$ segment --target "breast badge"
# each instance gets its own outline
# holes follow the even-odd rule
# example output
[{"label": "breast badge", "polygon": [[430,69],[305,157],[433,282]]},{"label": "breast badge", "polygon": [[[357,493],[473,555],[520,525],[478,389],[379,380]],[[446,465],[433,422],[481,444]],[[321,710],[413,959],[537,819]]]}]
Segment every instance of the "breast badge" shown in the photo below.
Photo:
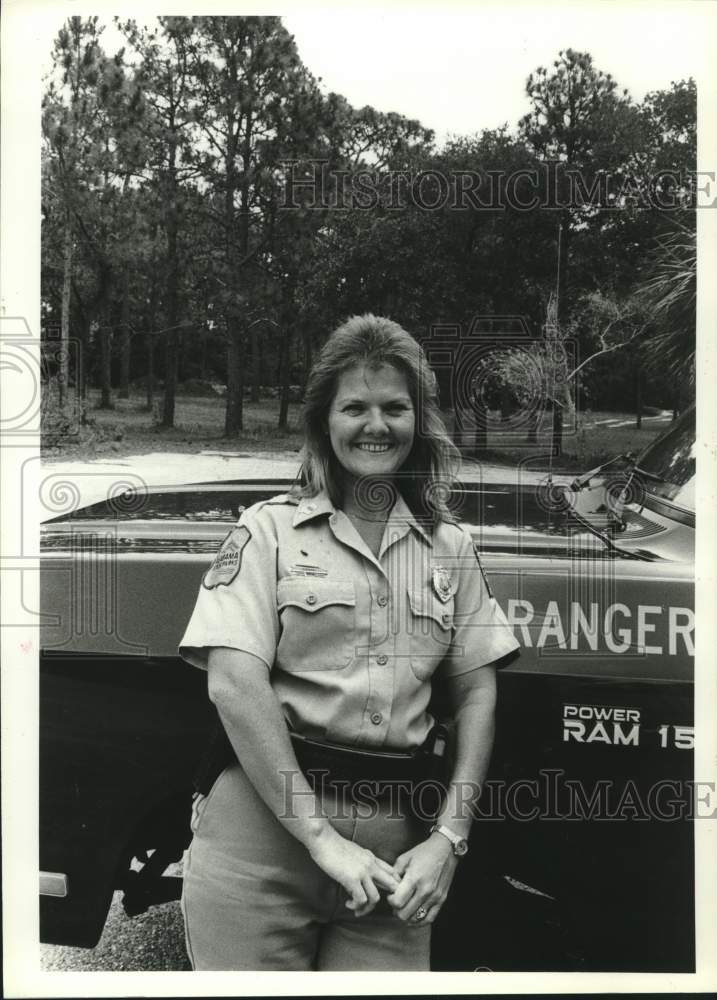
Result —
[{"label": "breast badge", "polygon": [[328,576],[328,571],[321,567],[309,564],[297,563],[290,566],[289,571],[289,575],[294,576],[300,576],[323,577]]},{"label": "breast badge", "polygon": [[444,567],[435,567],[432,572],[432,583],[434,591],[436,595],[442,603],[447,603],[453,594],[453,589],[449,573]]},{"label": "breast badge", "polygon": [[204,576],[202,582],[205,589],[213,589],[219,586],[228,586],[236,577],[241,567],[243,550],[252,536],[249,530],[244,524],[234,528],[224,540],[211,566]]}]

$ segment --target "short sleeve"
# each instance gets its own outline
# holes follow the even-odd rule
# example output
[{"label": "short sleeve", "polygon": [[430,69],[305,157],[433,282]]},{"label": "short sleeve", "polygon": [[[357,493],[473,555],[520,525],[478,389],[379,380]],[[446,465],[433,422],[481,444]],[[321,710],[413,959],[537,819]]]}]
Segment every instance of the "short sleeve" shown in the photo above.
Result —
[{"label": "short sleeve", "polygon": [[456,676],[510,657],[498,666],[502,666],[511,661],[519,649],[519,645],[500,606],[492,594],[470,536],[464,529],[460,529],[461,533],[455,576],[456,580],[454,614],[454,635],[450,652],[443,662],[441,670],[444,676]]},{"label": "short sleeve", "polygon": [[209,650],[215,647],[228,647],[248,652],[264,661],[269,668],[273,666],[279,631],[276,593],[277,538],[271,518],[261,512],[261,507],[254,507],[244,512],[236,525],[224,540],[211,565],[204,574],[193,613],[179,647],[179,654],[191,664],[206,670]]}]

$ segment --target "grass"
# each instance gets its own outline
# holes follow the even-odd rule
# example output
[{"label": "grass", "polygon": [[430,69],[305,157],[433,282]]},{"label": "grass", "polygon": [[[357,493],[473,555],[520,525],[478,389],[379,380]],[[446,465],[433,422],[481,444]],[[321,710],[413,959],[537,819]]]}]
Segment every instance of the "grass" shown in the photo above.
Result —
[{"label": "grass", "polygon": [[514,430],[502,424],[498,413],[491,413],[488,426],[487,449],[481,457],[499,463],[515,464],[529,460],[529,466],[538,469],[551,467],[556,471],[573,471],[590,469],[624,452],[639,453],[670,424],[671,414],[659,417],[643,417],[641,429],[636,428],[635,413],[623,412],[586,411],[578,414],[574,425],[563,427],[562,456],[550,458],[552,441],[551,428],[552,415],[548,412],[539,425],[536,443],[527,444],[527,428],[521,426]]},{"label": "grass", "polygon": [[[254,453],[296,452],[301,447],[300,404],[289,405],[289,430],[279,432],[277,428],[279,400],[265,399],[256,404],[244,401],[244,431],[232,438],[223,437],[224,399],[177,395],[175,427],[166,430],[159,426],[159,404],[153,413],[147,411],[143,393],[133,393],[128,400],[115,399],[113,410],[98,410],[99,393],[94,391],[89,394],[85,409],[86,423],[81,424],[73,398],[60,411],[55,398],[45,398],[43,409],[43,455],[83,458],[100,458],[160,451],[191,453],[209,450]],[[579,414],[577,426],[564,428],[563,456],[552,460],[554,470],[586,470],[624,451],[639,452],[669,424],[669,416],[643,418],[643,428],[636,429],[634,413],[586,412]],[[512,431],[501,424],[498,414],[492,412],[488,432],[488,450],[481,457],[500,464],[514,464],[529,458],[533,468],[547,468],[550,463],[550,414],[539,425],[537,444],[527,445],[524,426]],[[453,423],[452,414],[446,414],[446,422],[451,430]]]},{"label": "grass", "polygon": [[278,431],[279,400],[267,399],[255,404],[244,401],[244,430],[233,438],[224,437],[224,400],[219,397],[211,398],[178,395],[176,399],[174,428],[162,428],[159,423],[160,408],[156,403],[153,413],[147,411],[144,393],[131,394],[128,400],[114,399],[114,408],[110,410],[99,409],[99,392],[89,392],[85,410],[85,425],[80,422],[74,399],[66,404],[65,411],[73,412],[72,426],[65,433],[53,434],[53,428],[59,426],[51,405],[45,407],[43,414],[43,454],[98,458],[111,455],[141,454],[157,451],[196,453],[205,450],[293,452],[301,448],[302,436],[299,428],[300,404],[289,404],[288,430]]}]

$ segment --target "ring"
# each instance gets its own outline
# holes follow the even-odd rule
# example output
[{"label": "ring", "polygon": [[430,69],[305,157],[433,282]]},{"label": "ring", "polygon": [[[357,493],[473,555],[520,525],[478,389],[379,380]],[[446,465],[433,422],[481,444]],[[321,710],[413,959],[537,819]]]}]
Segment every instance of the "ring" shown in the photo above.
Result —
[{"label": "ring", "polygon": [[422,921],[426,917],[428,912],[424,906],[419,906],[414,915],[414,919],[417,921]]}]

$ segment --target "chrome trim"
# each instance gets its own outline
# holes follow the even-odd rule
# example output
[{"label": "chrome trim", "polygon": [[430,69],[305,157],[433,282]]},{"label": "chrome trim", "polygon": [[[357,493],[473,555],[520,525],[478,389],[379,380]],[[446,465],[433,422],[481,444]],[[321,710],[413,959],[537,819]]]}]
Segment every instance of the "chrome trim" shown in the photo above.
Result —
[{"label": "chrome trim", "polygon": [[39,877],[39,895],[64,898],[68,895],[68,879],[66,874],[62,873],[47,872],[41,871]]}]

